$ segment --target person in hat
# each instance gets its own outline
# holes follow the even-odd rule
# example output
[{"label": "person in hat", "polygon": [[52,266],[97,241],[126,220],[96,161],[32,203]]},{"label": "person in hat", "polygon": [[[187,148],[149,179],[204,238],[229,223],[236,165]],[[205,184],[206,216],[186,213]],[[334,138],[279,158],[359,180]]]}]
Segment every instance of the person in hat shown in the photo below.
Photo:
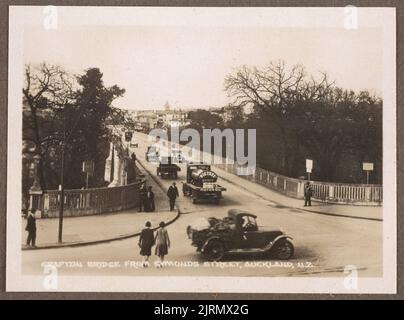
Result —
[{"label": "person in hat", "polygon": [[169,201],[170,211],[172,211],[174,210],[176,198],[179,196],[178,187],[177,189],[176,184],[174,181],[173,183],[169,188],[167,192],[167,197],[168,195]]},{"label": "person in hat", "polygon": [[157,230],[155,238],[156,247],[155,249],[155,253],[160,259],[159,263],[157,264],[157,268],[159,268],[163,266],[164,262],[164,258],[168,253],[168,248],[170,248],[170,241],[169,237],[168,232],[165,228],[165,224],[164,222],[160,222],[159,227],[161,227]]},{"label": "person in hat", "polygon": [[313,192],[312,186],[311,186],[310,182],[306,182],[306,184],[304,190],[304,194],[305,202],[304,206],[311,206],[311,199]]},{"label": "person in hat", "polygon": [[35,211],[36,210],[32,209],[28,212],[27,220],[27,224],[25,230],[28,232],[28,236],[26,242],[27,246],[37,247],[36,246],[36,230],[37,232],[36,225]]},{"label": "person in hat", "polygon": [[139,238],[139,242],[138,244],[141,249],[140,251],[140,255],[144,256],[143,267],[147,267],[149,266],[149,262],[148,261],[151,255],[151,248],[153,247],[154,243],[154,234],[152,229],[151,228],[151,222],[147,221],[145,225],[145,228],[143,229]]}]

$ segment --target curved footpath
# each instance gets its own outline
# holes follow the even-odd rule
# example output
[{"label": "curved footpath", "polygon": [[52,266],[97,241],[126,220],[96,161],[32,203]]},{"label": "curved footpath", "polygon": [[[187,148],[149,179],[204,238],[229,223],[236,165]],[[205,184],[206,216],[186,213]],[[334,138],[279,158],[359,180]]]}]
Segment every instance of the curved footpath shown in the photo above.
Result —
[{"label": "curved footpath", "polygon": [[57,243],[58,233],[58,219],[37,219],[37,248],[32,248],[25,245],[27,234],[25,230],[26,220],[22,218],[22,250],[29,250],[48,249],[92,245],[125,239],[138,236],[143,228],[146,221],[151,221],[153,229],[157,229],[160,222],[164,221],[167,225],[172,223],[181,216],[179,210],[170,212],[166,194],[160,183],[156,183],[154,177],[149,175],[148,171],[142,170],[147,179],[147,185],[152,186],[154,191],[157,210],[156,212],[138,212],[137,208],[121,211],[122,212],[78,217],[68,217],[64,218],[63,233],[63,243]]}]

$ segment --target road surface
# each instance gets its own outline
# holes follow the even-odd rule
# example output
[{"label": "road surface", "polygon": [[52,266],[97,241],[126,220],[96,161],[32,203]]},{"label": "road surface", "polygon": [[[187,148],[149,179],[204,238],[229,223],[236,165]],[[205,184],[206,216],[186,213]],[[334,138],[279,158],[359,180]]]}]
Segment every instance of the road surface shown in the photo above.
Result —
[{"label": "road surface", "polygon": [[[142,268],[137,238],[84,247],[22,251],[23,269],[24,274],[43,274],[42,264],[47,261],[60,261],[59,275],[101,275],[164,276],[305,276],[345,276],[344,270],[348,265],[356,267],[360,276],[373,277],[382,276],[382,222],[321,215],[287,207],[274,207],[270,200],[263,199],[245,189],[219,178],[218,183],[227,188],[219,205],[204,203],[193,204],[191,199],[181,196],[177,202],[182,212],[180,218],[167,228],[172,243],[167,259],[168,265],[163,268]],[[191,245],[186,233],[186,227],[198,217],[225,216],[230,208],[242,208],[257,215],[258,225],[280,227],[294,238],[295,255],[292,260],[282,263],[259,256],[239,255],[228,256],[222,263],[205,264],[201,256]],[[155,165],[144,160],[146,145],[143,137],[136,133],[134,139],[141,142],[135,152],[145,169],[154,175],[154,179],[160,179],[166,191],[172,180],[155,178]],[[185,181],[186,168],[183,164],[177,183],[181,192],[181,181]],[[160,200],[157,206],[168,207],[168,201]],[[158,257],[152,256],[152,264]],[[158,186],[153,182],[154,188]]]}]

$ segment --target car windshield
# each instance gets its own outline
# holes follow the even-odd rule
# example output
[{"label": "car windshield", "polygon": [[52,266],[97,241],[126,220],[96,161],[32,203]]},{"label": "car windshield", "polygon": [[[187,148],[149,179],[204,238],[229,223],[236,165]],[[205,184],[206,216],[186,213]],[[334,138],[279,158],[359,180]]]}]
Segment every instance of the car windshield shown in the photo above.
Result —
[{"label": "car windshield", "polygon": [[256,220],[254,217],[250,216],[240,216],[239,219],[239,226],[242,230],[247,231],[257,231],[258,229],[257,225]]}]

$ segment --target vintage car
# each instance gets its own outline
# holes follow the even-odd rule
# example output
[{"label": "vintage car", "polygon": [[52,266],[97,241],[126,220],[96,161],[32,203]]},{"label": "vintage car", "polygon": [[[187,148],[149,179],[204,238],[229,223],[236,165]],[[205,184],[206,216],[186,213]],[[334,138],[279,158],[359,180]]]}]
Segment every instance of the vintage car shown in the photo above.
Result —
[{"label": "vintage car", "polygon": [[182,170],[179,166],[172,162],[172,158],[170,157],[160,157],[159,165],[156,170],[156,174],[162,178],[162,179],[166,178],[177,179],[178,177],[178,172]]},{"label": "vintage car", "polygon": [[255,215],[238,209],[232,209],[228,211],[228,216],[222,219],[213,217],[207,218],[201,218],[187,228],[188,237],[192,240],[192,245],[197,247],[197,251],[201,252],[209,261],[220,261],[226,253],[242,253],[263,254],[276,259],[285,260],[292,258],[294,251],[294,247],[291,241],[293,239],[284,233],[281,229],[270,227],[258,227]]}]

